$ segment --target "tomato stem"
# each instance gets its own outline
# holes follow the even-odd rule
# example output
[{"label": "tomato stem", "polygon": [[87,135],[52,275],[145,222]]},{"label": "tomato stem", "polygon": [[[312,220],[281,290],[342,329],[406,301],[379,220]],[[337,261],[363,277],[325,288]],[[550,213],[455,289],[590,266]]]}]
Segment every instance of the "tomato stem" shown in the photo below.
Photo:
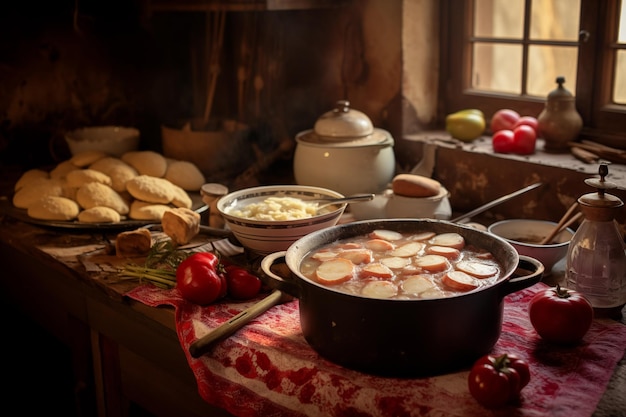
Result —
[{"label": "tomato stem", "polygon": [[508,356],[506,353],[499,356],[495,357],[495,362],[493,365],[496,370],[501,370],[507,367],[508,367],[509,361]]},{"label": "tomato stem", "polygon": [[558,297],[561,298],[569,298],[570,296],[570,292],[565,288],[560,287],[560,286],[557,282],[555,292]]}]

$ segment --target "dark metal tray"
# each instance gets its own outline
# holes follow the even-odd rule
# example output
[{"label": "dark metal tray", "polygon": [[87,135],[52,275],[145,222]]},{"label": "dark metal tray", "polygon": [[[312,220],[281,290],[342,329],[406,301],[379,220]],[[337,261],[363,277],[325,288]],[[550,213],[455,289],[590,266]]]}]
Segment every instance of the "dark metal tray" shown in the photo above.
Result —
[{"label": "dark metal tray", "polygon": [[[92,223],[76,221],[51,221],[36,219],[29,216],[26,210],[15,207],[12,203],[12,196],[0,196],[0,212],[6,215],[24,222],[40,226],[58,229],[70,229],[76,231],[113,231],[130,230],[151,224],[158,223],[153,220],[141,220],[125,219],[119,222],[111,223],[112,222],[102,223]],[[208,206],[205,205],[199,193],[189,193],[192,200],[192,209],[200,214],[208,210]]]}]

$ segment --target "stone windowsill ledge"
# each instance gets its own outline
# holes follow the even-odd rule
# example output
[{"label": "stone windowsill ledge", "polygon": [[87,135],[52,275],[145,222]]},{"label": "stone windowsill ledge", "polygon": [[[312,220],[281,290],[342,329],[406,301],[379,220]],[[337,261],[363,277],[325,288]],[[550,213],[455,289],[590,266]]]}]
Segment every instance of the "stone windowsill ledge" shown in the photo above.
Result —
[{"label": "stone windowsill ledge", "polygon": [[[448,133],[444,131],[429,131],[417,134],[405,135],[402,139],[413,142],[419,142],[423,144],[432,144],[443,147],[458,149],[468,152],[491,155],[495,158],[506,159],[559,168],[580,173],[587,174],[591,177],[598,174],[598,164],[591,164],[581,161],[568,152],[562,153],[550,153],[543,150],[544,142],[541,138],[537,140],[536,152],[531,155],[523,155],[503,154],[495,153],[492,148],[490,136],[483,136],[469,143],[465,143],[450,137]],[[608,180],[614,183],[622,190],[626,190],[626,164],[609,163],[609,176]]]}]

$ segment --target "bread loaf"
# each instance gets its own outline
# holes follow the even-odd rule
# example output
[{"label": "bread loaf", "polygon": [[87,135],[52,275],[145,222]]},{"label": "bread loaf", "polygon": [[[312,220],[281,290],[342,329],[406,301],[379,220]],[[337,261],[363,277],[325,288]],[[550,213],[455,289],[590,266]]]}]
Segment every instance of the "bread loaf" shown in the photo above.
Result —
[{"label": "bread loaf", "polygon": [[441,184],[435,180],[427,177],[411,174],[400,174],[395,176],[392,182],[392,189],[395,195],[409,197],[429,197],[438,195],[441,189]]},{"label": "bread loaf", "polygon": [[172,241],[179,245],[183,245],[188,243],[199,233],[200,219],[200,215],[194,211],[183,207],[170,209],[164,213],[161,222],[164,233],[170,237]]},{"label": "bread loaf", "polygon": [[115,242],[116,256],[124,258],[129,257],[133,257],[146,256],[150,251],[152,244],[152,237],[150,231],[144,228],[140,228],[135,230],[122,232],[118,234]]}]

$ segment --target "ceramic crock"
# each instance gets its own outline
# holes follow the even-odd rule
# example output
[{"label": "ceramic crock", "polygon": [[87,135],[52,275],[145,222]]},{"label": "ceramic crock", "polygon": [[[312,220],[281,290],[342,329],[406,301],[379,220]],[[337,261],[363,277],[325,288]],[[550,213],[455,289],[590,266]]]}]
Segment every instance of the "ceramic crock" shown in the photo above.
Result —
[{"label": "ceramic crock", "polygon": [[294,176],[297,184],[329,188],[347,196],[360,193],[378,193],[384,190],[394,176],[395,170],[394,140],[389,132],[374,127],[371,121],[364,113],[350,108],[350,103],[345,100],[337,101],[336,108],[322,115],[316,122],[314,128],[297,134],[294,158]]},{"label": "ceramic crock", "polygon": [[451,219],[451,208],[448,197],[450,192],[442,186],[438,194],[430,197],[408,197],[390,193],[384,211],[386,218],[431,218],[445,220]]}]

